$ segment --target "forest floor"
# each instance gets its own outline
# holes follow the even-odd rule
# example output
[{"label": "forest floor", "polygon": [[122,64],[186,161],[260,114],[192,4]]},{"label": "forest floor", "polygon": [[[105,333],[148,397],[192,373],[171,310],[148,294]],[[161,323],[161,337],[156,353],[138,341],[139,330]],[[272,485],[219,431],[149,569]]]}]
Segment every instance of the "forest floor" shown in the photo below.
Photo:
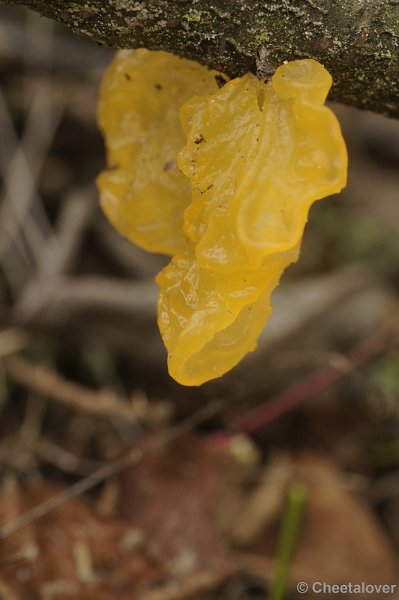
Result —
[{"label": "forest floor", "polygon": [[[295,590],[298,581],[310,585],[306,597],[357,598],[359,594],[312,591],[312,584],[399,584],[399,122],[335,105],[348,146],[350,163],[348,187],[339,195],[313,206],[299,262],[289,269],[273,298],[274,312],[256,350],[227,376],[198,388],[182,388],[167,375],[165,354],[156,325],[156,287],[152,279],[165,263],[164,257],[148,255],[121,238],[101,215],[94,180],[105,164],[103,141],[95,121],[98,87],[112,51],[70,34],[66,30],[23,10],[0,10],[0,412],[0,599],[247,600],[278,598],[277,586],[286,586],[289,600],[305,596]],[[386,597],[399,598],[398,590]]]}]

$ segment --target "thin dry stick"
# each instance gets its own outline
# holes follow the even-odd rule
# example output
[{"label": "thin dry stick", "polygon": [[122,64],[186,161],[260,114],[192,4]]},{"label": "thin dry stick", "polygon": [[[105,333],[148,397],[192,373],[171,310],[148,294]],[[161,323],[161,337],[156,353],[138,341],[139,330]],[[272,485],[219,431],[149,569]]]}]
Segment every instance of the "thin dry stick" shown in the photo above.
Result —
[{"label": "thin dry stick", "polygon": [[41,459],[49,463],[54,465],[64,472],[71,473],[81,476],[85,476],[91,473],[96,469],[103,465],[105,461],[97,461],[85,458],[79,457],[75,455],[47,439],[43,438],[36,444],[34,450],[35,454]]},{"label": "thin dry stick", "polygon": [[26,320],[32,316],[43,301],[44,290],[49,289],[49,281],[55,281],[54,287],[58,287],[56,277],[61,275],[69,268],[77,253],[82,239],[92,216],[96,208],[94,186],[79,188],[71,191],[64,200],[60,216],[57,222],[56,231],[48,240],[38,259],[37,269],[32,278],[23,289],[22,294],[14,308],[15,313],[19,319]]},{"label": "thin dry stick", "polygon": [[317,371],[311,375],[275,397],[266,403],[250,411],[230,424],[230,429],[247,433],[251,433],[271,423],[284,414],[320,393],[328,389],[352,372],[364,365],[384,350],[387,344],[395,339],[398,335],[398,331],[390,327],[363,341],[342,358],[341,364],[331,365]]},{"label": "thin dry stick", "polygon": [[42,254],[39,259],[38,266],[38,277],[53,277],[65,272],[68,269],[76,254],[87,227],[90,222],[97,207],[96,198],[96,191],[94,185],[74,189],[66,196],[62,206],[61,212],[58,218],[55,233],[50,237]]},{"label": "thin dry stick", "polygon": [[135,448],[118,460],[108,463],[80,481],[26,512],[16,519],[0,528],[0,540],[3,540],[11,535],[64,504],[68,501],[88,491],[98,484],[113,476],[128,466],[136,464],[146,455],[159,449],[190,431],[197,426],[220,412],[224,403],[219,400],[213,400],[204,407],[165,432],[143,443],[140,448]]},{"label": "thin dry stick", "polygon": [[14,353],[19,351],[27,346],[29,340],[27,334],[23,330],[15,328],[10,328],[0,332],[0,359],[6,356]]},{"label": "thin dry stick", "polygon": [[3,360],[3,364],[6,371],[15,381],[36,392],[48,398],[56,401],[70,408],[89,414],[114,418],[118,418],[122,420],[131,422],[137,420],[132,407],[114,394],[107,392],[95,392],[85,386],[66,380],[48,367],[37,366],[20,357],[9,357]]},{"label": "thin dry stick", "polygon": [[156,312],[157,287],[155,283],[149,280],[133,281],[124,281],[114,278],[98,276],[76,277],[59,275],[61,276],[42,280],[39,286],[32,286],[26,296],[16,308],[16,314],[19,319],[38,319],[43,323],[63,323],[73,316],[82,312],[87,311],[91,313],[98,310],[116,315],[122,313],[131,317],[137,321],[154,321]]},{"label": "thin dry stick", "polygon": [[166,262],[163,257],[146,252],[118,234],[114,228],[110,226],[103,215],[99,213],[94,223],[94,230],[102,244],[110,255],[114,258],[127,274],[139,278],[152,278],[155,274],[161,270]]},{"label": "thin dry stick", "polygon": [[[42,232],[37,227],[30,213],[33,201],[37,210],[41,211],[39,215],[45,227],[49,228],[40,198],[37,192],[37,180],[42,168],[48,148],[52,141],[62,115],[63,107],[50,105],[48,98],[48,90],[40,89],[31,107],[24,139],[20,144],[17,138],[4,96],[0,91],[0,107],[7,133],[10,139],[8,145],[17,149],[11,158],[0,153],[0,166],[5,182],[6,199],[0,208],[2,227],[7,234],[1,238],[0,253],[3,258],[17,236],[20,228],[24,229],[30,239],[32,249],[40,253],[40,246],[43,241]],[[27,157],[34,154],[33,168]],[[46,118],[43,120],[43,113],[47,102]],[[36,125],[40,121],[40,130]],[[32,136],[31,130],[37,134]]]},{"label": "thin dry stick", "polygon": [[[5,198],[0,209],[1,228],[4,234],[0,242],[0,252],[3,271],[12,291],[16,293],[27,276],[27,272],[34,261],[41,253],[42,245],[52,229],[37,189],[37,181],[50,145],[63,112],[63,106],[54,104],[51,93],[52,81],[39,85],[34,91],[24,125],[23,140],[19,140],[13,121],[4,97],[0,92],[0,116],[2,123],[3,142],[0,149],[0,165],[5,191]],[[52,34],[40,38],[47,42],[47,53],[44,49],[48,68],[51,64],[51,48],[53,39]],[[31,44],[23,44],[24,57],[28,62],[32,53]],[[18,254],[10,253],[9,249],[14,245],[18,250]],[[53,25],[46,25],[51,33],[53,29]],[[33,94],[25,90],[28,98]],[[28,243],[28,248],[24,243],[23,236]]]}]

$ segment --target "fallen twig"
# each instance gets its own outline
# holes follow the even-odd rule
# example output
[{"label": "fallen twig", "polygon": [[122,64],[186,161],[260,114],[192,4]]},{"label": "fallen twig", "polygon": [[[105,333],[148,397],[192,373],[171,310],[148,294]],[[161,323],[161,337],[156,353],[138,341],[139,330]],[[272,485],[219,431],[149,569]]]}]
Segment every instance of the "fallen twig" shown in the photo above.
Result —
[{"label": "fallen twig", "polygon": [[54,465],[63,471],[77,475],[84,476],[92,472],[104,463],[75,455],[47,439],[43,438],[36,444],[34,450],[35,454],[41,459],[49,463]]},{"label": "fallen twig", "polygon": [[117,262],[124,272],[130,276],[143,279],[151,277],[152,279],[166,264],[168,260],[164,257],[146,252],[122,236],[108,223],[103,215],[99,214],[94,224],[94,231],[107,251]]},{"label": "fallen twig", "polygon": [[16,519],[0,528],[0,541],[6,538],[74,498],[93,488],[97,484],[102,482],[121,471],[126,467],[138,462],[148,453],[158,450],[164,446],[191,431],[198,425],[220,413],[223,403],[219,400],[213,400],[204,407],[165,432],[146,440],[141,446],[134,448],[124,456],[99,468],[86,477],[42,503],[25,512]]},{"label": "fallen twig", "polygon": [[150,281],[129,282],[107,277],[71,277],[61,276],[48,279],[44,279],[32,286],[22,305],[17,305],[15,312],[15,319],[24,321],[37,319],[42,323],[54,325],[67,322],[70,317],[85,311],[92,313],[97,310],[106,311],[113,315],[121,313],[125,315],[130,315],[137,321],[155,321],[157,296],[157,288],[154,282]]},{"label": "fallen twig", "polygon": [[66,197],[62,204],[61,213],[57,221],[56,231],[48,241],[44,250],[39,259],[38,268],[38,277],[52,277],[64,273],[70,266],[79,248],[80,243],[87,227],[97,207],[95,186],[92,185],[82,188],[73,189]]},{"label": "fallen twig", "polygon": [[94,199],[94,186],[73,190],[65,199],[55,232],[47,242],[38,258],[37,269],[32,278],[24,288],[21,297],[18,301],[14,310],[23,319],[29,319],[31,314],[35,313],[39,304],[45,300],[46,296],[43,291],[51,288],[52,279],[57,281],[54,287],[58,287],[58,277],[64,273],[71,265],[75,257],[86,229],[96,207]]},{"label": "fallen twig", "polygon": [[3,360],[3,364],[6,371],[15,381],[44,396],[75,410],[88,414],[119,419],[130,422],[136,421],[136,417],[132,406],[128,404],[111,392],[95,391],[76,383],[67,380],[49,368],[35,365],[20,357],[10,357]]},{"label": "fallen twig", "polygon": [[[6,154],[0,152],[0,167],[4,178],[6,198],[1,207],[0,214],[3,233],[0,245],[0,255],[3,260],[8,250],[16,238],[20,229],[24,230],[29,239],[31,248],[36,256],[40,253],[41,246],[43,242],[43,235],[31,215],[32,205],[35,201],[36,212],[41,211],[39,215],[47,229],[48,223],[37,190],[37,180],[42,168],[47,151],[52,141],[62,114],[62,107],[50,106],[48,90],[40,89],[31,107],[28,117],[24,140],[20,143],[18,139],[3,95],[0,91],[0,109],[9,139]],[[14,154],[10,155],[15,148]]]},{"label": "fallen twig", "polygon": [[321,369],[312,374],[282,393],[265,403],[248,412],[231,423],[229,428],[234,431],[241,431],[247,433],[252,433],[271,423],[284,414],[308,400],[331,387],[352,372],[366,364],[384,350],[387,344],[397,338],[398,331],[390,327],[363,341],[334,364]]},{"label": "fallen twig", "polygon": [[0,359],[8,355],[12,354],[21,350],[27,346],[28,340],[28,336],[23,330],[15,328],[10,328],[0,332]]}]

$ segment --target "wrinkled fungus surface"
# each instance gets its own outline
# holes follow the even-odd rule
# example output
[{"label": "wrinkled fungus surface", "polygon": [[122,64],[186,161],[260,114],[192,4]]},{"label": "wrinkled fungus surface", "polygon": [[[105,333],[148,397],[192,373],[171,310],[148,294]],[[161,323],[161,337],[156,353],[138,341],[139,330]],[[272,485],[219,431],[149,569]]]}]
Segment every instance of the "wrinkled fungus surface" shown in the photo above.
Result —
[{"label": "wrinkled fungus surface", "polygon": [[216,78],[218,72],[209,70],[193,61],[184,60],[165,52],[150,52],[144,49],[134,51],[119,51],[105,74],[101,87],[98,111],[98,120],[105,137],[108,167],[98,178],[101,205],[106,215],[118,231],[138,245],[149,251],[172,255],[184,248],[185,238],[182,228],[184,210],[191,200],[190,182],[180,171],[176,163],[177,153],[185,143],[185,136],[179,120],[179,111],[182,104],[196,94],[211,94],[218,89]]},{"label": "wrinkled fungus surface", "polygon": [[323,105],[333,80],[323,66],[311,59],[294,61],[280,66],[267,84],[248,74],[220,86],[220,75],[201,66],[166,53],[141,50],[119,52],[105,77],[101,92],[99,119],[106,138],[109,169],[99,176],[101,203],[110,220],[120,232],[148,250],[174,255],[171,262],[157,277],[160,290],[158,321],[162,337],[168,352],[168,365],[171,376],[184,385],[199,385],[227,372],[252,350],[271,312],[271,295],[286,267],[296,261],[309,209],[313,202],[341,190],[346,184],[347,154],[339,125],[333,113]]}]

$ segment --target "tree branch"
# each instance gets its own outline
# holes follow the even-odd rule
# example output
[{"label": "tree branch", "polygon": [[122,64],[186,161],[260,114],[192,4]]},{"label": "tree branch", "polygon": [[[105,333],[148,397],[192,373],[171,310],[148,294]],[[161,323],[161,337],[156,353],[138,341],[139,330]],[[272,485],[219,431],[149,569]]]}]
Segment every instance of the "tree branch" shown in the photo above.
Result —
[{"label": "tree branch", "polygon": [[153,0],[149,1],[129,0],[87,0],[83,3],[71,0],[3,0],[3,4],[16,4],[35,9],[41,14],[65,24],[78,33],[85,34],[106,45],[128,48],[142,47],[167,50],[222,70],[234,77],[250,70],[263,78],[269,77],[282,61],[303,57],[312,57],[323,63],[330,71],[334,79],[334,85],[329,99],[399,118],[399,0]]}]

